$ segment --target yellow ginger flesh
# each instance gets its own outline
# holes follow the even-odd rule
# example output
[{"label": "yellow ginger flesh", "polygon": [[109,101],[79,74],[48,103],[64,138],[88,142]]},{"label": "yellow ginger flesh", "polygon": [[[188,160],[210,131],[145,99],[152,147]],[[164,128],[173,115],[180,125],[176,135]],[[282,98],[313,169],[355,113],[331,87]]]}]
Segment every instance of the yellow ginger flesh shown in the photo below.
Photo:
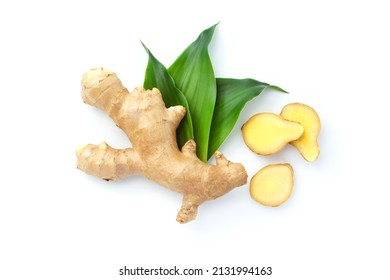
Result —
[{"label": "yellow ginger flesh", "polygon": [[263,168],[254,175],[251,180],[250,185],[250,193],[253,199],[258,202],[266,206],[270,206],[274,207],[283,204],[290,196],[292,192],[294,183],[293,174],[293,170],[290,164],[272,164]]},{"label": "yellow ginger flesh", "polygon": [[310,162],[315,161],[318,157],[320,153],[320,149],[318,143],[318,137],[320,132],[321,126],[320,118],[319,117],[315,110],[307,105],[300,103],[292,103],[287,105],[282,109],[281,116],[286,119],[290,121],[298,122],[304,127],[304,131],[301,137],[296,140],[292,141],[290,144],[294,146],[298,150],[305,160]]},{"label": "yellow ginger flesh", "polygon": [[243,125],[242,130],[243,139],[249,148],[254,152],[261,155],[269,155],[277,153],[281,150],[291,141],[298,139],[303,134],[303,127],[298,123],[289,121],[273,113],[260,113],[253,116]]}]

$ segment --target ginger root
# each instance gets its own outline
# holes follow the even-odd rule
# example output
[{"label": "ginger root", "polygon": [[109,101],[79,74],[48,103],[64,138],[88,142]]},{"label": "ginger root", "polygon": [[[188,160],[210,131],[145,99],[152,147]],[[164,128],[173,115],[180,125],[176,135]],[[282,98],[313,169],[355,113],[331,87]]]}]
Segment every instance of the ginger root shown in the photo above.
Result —
[{"label": "ginger root", "polygon": [[243,125],[242,130],[243,139],[248,147],[254,152],[261,155],[269,155],[277,153],[281,150],[290,142],[299,138],[303,133],[304,127],[298,123],[289,121],[284,119],[280,116],[273,113],[260,113],[253,116]]},{"label": "ginger root", "polygon": [[293,169],[290,164],[272,164],[263,168],[254,175],[251,180],[250,185],[250,193],[252,198],[256,201],[264,205],[273,207],[278,206],[282,204],[287,201],[290,196],[292,192],[294,183],[293,174]]},{"label": "ginger root", "polygon": [[305,160],[311,162],[315,161],[318,157],[320,153],[318,142],[318,137],[320,132],[321,126],[320,118],[319,117],[315,110],[307,105],[300,103],[292,103],[285,106],[282,110],[280,115],[287,120],[297,122],[301,124],[304,128],[304,131],[301,137],[289,143],[292,145],[298,150]]},{"label": "ginger root", "polygon": [[132,175],[141,175],[183,195],[182,205],[176,219],[179,223],[185,223],[196,218],[198,206],[206,201],[220,197],[233,189],[246,183],[247,179],[247,174],[242,164],[229,162],[220,152],[216,152],[216,165],[208,165],[197,158],[195,141],[190,140],[179,150],[176,140],[176,129],[186,112],[183,106],[176,106],[166,108],[159,89],[146,90],[142,88],[137,88],[131,93],[124,87],[114,72],[101,68],[94,68],[82,76],[82,97],[85,103],[101,109],[109,114],[119,128],[123,130],[133,145],[130,149],[113,149],[105,143],[98,145],[89,144],[76,150],[78,168],[89,174],[108,180],[116,180]]}]

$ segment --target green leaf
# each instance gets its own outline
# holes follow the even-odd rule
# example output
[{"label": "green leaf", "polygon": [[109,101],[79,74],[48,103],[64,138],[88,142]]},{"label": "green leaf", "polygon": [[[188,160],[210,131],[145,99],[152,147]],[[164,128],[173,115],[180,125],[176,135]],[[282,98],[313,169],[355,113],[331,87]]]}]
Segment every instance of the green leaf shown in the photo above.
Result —
[{"label": "green leaf", "polygon": [[211,124],[216,100],[216,81],[211,61],[209,56],[208,49],[209,44],[213,36],[216,25],[213,26],[203,31],[195,41],[187,47],[184,51],[176,60],[168,70],[170,74],[176,82],[176,86],[181,90],[187,99],[190,109],[193,125],[194,137],[197,147],[197,154],[198,158],[205,162],[207,161],[209,140]]},{"label": "green leaf", "polygon": [[193,130],[191,116],[190,111],[187,100],[182,92],[176,87],[173,78],[169,74],[167,70],[164,65],[159,62],[153,55],[147,47],[142,43],[149,57],[148,64],[145,73],[144,84],[144,88],[147,89],[158,88],[162,95],[164,101],[167,108],[171,106],[181,105],[186,108],[186,114],[180,124],[177,130],[177,141],[180,149],[189,139],[194,139]]},{"label": "green leaf", "polygon": [[257,96],[267,88],[272,88],[279,91],[286,92],[281,88],[257,81],[253,79],[237,79],[217,78],[217,98],[211,128],[211,132],[208,153],[208,160],[222,144],[229,135],[237,121],[240,114],[246,103]]}]

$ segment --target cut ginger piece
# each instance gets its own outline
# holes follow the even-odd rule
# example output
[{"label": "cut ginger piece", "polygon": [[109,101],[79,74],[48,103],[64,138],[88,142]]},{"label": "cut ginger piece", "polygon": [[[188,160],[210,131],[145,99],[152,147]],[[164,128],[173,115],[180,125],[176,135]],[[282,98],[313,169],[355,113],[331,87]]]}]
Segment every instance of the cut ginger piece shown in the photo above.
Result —
[{"label": "cut ginger piece", "polygon": [[304,129],[302,125],[296,122],[289,121],[274,113],[260,113],[253,116],[243,125],[242,130],[243,138],[247,146],[254,152],[261,155],[270,155],[278,152],[281,150],[290,142],[300,138],[303,133]]},{"label": "cut ginger piece", "polygon": [[293,174],[293,169],[290,164],[274,164],[268,165],[257,172],[252,178],[250,184],[250,194],[253,199],[263,205],[268,206],[275,207],[280,205],[287,201],[291,194],[293,190],[294,181]]},{"label": "cut ginger piece", "polygon": [[281,116],[287,120],[297,122],[301,124],[304,128],[304,132],[300,138],[289,143],[292,145],[298,150],[305,160],[311,162],[315,161],[318,157],[320,153],[320,149],[318,143],[318,137],[320,132],[321,126],[320,118],[314,109],[304,104],[300,103],[292,103],[287,105],[282,109]]}]

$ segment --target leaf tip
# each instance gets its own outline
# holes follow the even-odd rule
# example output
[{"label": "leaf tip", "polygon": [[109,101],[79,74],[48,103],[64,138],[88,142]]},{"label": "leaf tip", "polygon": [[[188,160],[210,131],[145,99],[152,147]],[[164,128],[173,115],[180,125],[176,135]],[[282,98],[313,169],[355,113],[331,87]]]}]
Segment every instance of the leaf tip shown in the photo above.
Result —
[{"label": "leaf tip", "polygon": [[275,90],[280,91],[284,93],[289,94],[289,92],[279,87],[274,85],[270,85],[270,89],[271,88]]},{"label": "leaf tip", "polygon": [[140,42],[144,48],[146,52],[150,53],[149,52],[149,50],[142,40],[140,40]]}]

